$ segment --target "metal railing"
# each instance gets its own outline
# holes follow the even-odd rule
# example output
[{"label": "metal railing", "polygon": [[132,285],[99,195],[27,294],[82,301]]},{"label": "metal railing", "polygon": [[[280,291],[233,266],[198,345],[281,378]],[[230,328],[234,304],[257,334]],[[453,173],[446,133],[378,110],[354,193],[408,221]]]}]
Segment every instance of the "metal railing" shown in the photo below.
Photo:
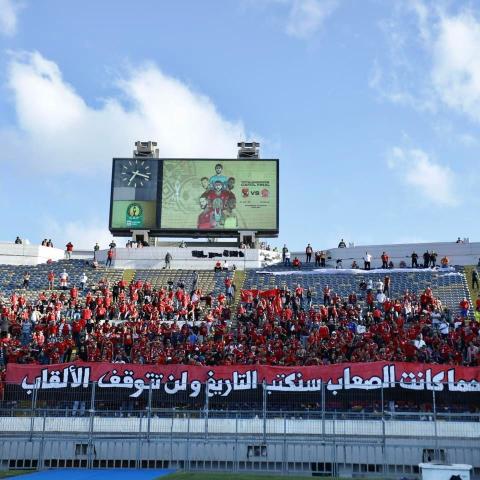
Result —
[{"label": "metal railing", "polygon": [[272,389],[273,385],[261,382],[255,389],[239,391],[225,397],[208,382],[171,394],[148,387],[137,397],[132,397],[132,389],[102,387],[97,381],[85,387],[70,384],[65,388],[42,389],[41,382],[28,391],[17,384],[0,384],[0,460],[13,468],[85,467],[89,468],[166,466],[186,470],[272,471],[287,473],[321,472],[334,475],[345,471],[391,473],[398,477],[413,472],[419,462],[433,460],[473,464],[479,470],[480,414],[478,392],[456,393],[445,383],[442,391],[382,388],[368,390],[352,389],[332,393],[323,382],[316,391],[280,391]]},{"label": "metal railing", "polygon": [[[322,432],[325,433],[325,422],[332,420],[353,420],[373,422],[414,421],[418,422],[451,423],[455,422],[464,424],[480,422],[480,391],[459,392],[445,384],[442,391],[405,389],[399,384],[392,387],[363,390],[359,388],[332,392],[324,382],[313,391],[291,388],[279,390],[278,386],[261,383],[254,388],[232,392],[223,391],[209,382],[192,384],[182,390],[175,390],[175,385],[168,388],[166,383],[161,390],[146,385],[141,392],[123,384],[120,388],[108,388],[96,382],[90,382],[88,386],[68,385],[64,388],[45,387],[40,383],[27,390],[20,385],[8,383],[0,384],[0,417],[34,418],[38,417],[61,418],[75,417],[80,418],[94,417],[103,418],[137,418],[154,419],[187,417],[205,419],[205,434],[209,419],[254,419],[262,421],[262,433],[266,435],[268,422],[279,417],[322,422]],[[457,428],[455,435],[460,433]]]}]

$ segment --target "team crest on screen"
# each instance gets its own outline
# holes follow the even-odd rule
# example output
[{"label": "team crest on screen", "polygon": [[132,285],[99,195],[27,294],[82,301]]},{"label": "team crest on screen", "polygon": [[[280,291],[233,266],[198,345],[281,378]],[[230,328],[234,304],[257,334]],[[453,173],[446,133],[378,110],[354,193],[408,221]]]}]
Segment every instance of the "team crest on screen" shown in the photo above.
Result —
[{"label": "team crest on screen", "polygon": [[128,205],[126,211],[126,222],[127,226],[135,227],[143,225],[143,209],[140,204],[135,202]]}]

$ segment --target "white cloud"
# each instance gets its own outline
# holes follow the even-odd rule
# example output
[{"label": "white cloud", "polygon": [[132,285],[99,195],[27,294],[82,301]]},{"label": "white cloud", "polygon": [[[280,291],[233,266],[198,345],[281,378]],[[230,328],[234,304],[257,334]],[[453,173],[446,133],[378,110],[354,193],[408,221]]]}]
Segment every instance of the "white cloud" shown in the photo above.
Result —
[{"label": "white cloud", "polygon": [[428,201],[436,205],[450,207],[458,205],[460,201],[457,191],[456,184],[456,177],[454,173],[448,166],[444,166],[434,162],[427,153],[420,149],[403,149],[399,147],[393,147],[387,156],[387,166],[398,174],[402,182],[407,186],[414,189]]},{"label": "white cloud", "polygon": [[48,167],[53,172],[88,172],[108,174],[112,157],[130,155],[135,140],[157,140],[161,156],[208,157],[234,157],[236,153],[236,142],[246,138],[245,131],[241,122],[232,122],[223,118],[209,98],[195,91],[184,83],[165,74],[153,64],[146,64],[129,72],[115,82],[119,92],[118,96],[105,99],[99,108],[91,107],[63,77],[59,67],[37,52],[12,55],[8,71],[8,83],[13,95],[13,100],[17,118],[17,126],[0,131],[0,141],[2,145],[2,156],[0,162],[17,160],[19,151],[23,152],[23,157],[36,162],[30,166],[43,171]]},{"label": "white cloud", "polygon": [[286,30],[289,35],[300,38],[306,38],[311,36],[317,32],[322,26],[324,22],[335,10],[340,3],[336,0],[293,0],[291,6],[288,16]]},{"label": "white cloud", "polygon": [[[43,233],[42,238],[51,238],[57,248],[62,248],[70,241],[73,243],[76,250],[93,250],[93,247],[97,241],[101,248],[107,248],[112,239],[112,235],[105,226],[105,222],[100,219],[94,219],[65,222],[60,222],[54,218],[46,217],[42,223]],[[119,239],[115,242],[120,246],[121,240]],[[38,243],[38,239],[32,239],[34,243]]]},{"label": "white cloud", "polygon": [[17,14],[19,9],[19,5],[18,0],[0,0],[0,33],[9,36],[15,34],[17,25]]},{"label": "white cloud", "polygon": [[431,75],[433,85],[442,101],[451,108],[467,115],[476,121],[480,121],[480,22],[471,11],[464,11],[458,15],[454,16],[442,15],[438,25],[438,35],[432,43],[432,51],[434,63]]},{"label": "white cloud", "polygon": [[380,65],[377,58],[375,62],[369,84],[380,93],[382,97],[398,104],[405,104],[418,110],[436,112],[442,105],[467,116],[476,122],[480,122],[480,23],[479,14],[469,7],[462,7],[453,11],[445,2],[426,2],[422,0],[397,1],[392,19],[383,22],[382,27],[387,36],[389,49],[387,65]]}]

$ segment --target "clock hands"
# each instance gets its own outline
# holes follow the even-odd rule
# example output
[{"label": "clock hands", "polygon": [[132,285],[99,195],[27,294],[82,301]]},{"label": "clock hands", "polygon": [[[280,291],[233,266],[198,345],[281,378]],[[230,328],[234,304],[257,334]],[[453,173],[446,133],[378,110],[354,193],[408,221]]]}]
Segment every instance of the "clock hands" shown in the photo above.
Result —
[{"label": "clock hands", "polygon": [[130,179],[129,178],[128,184],[130,185],[134,178],[137,176],[138,172],[135,171]]},{"label": "clock hands", "polygon": [[136,171],[132,172],[133,173],[131,177],[128,182],[129,186],[133,180],[136,176],[142,177],[148,180],[150,179],[150,177],[149,175],[140,173],[137,169]]},{"label": "clock hands", "polygon": [[146,174],[139,173],[138,171],[134,172],[139,176],[149,180],[150,178],[150,176]]}]

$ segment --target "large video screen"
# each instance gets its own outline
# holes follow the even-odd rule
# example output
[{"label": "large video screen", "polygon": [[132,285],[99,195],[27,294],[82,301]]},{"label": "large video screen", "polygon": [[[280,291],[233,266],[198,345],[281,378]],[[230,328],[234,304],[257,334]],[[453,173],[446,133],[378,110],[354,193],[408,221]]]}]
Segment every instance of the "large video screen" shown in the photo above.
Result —
[{"label": "large video screen", "polygon": [[110,228],[113,234],[121,235],[133,230],[150,230],[151,235],[190,235],[225,236],[234,234],[239,230],[250,230],[270,235],[278,234],[278,160],[157,159],[113,159]]}]

